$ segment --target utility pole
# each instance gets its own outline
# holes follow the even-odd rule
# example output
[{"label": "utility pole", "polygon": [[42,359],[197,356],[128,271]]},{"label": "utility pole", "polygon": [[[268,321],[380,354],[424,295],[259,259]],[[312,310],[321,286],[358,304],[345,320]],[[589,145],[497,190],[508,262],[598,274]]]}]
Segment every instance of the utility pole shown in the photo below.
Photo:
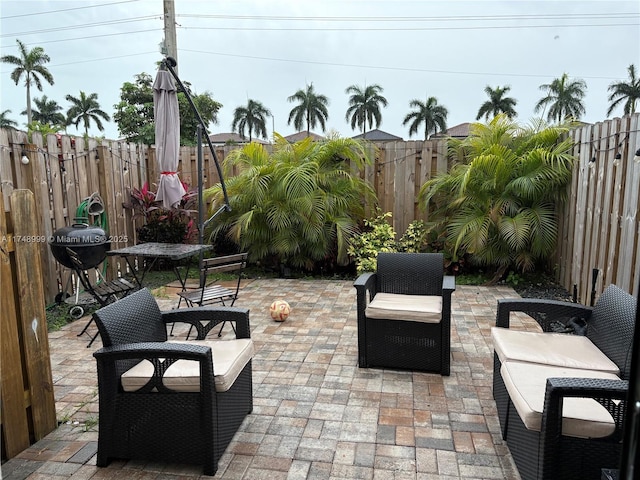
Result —
[{"label": "utility pole", "polygon": [[[165,54],[173,58],[178,62],[177,49],[176,24],[175,17],[175,9],[174,0],[163,0],[164,12],[164,38]],[[177,74],[178,70],[178,66],[173,67]]]}]

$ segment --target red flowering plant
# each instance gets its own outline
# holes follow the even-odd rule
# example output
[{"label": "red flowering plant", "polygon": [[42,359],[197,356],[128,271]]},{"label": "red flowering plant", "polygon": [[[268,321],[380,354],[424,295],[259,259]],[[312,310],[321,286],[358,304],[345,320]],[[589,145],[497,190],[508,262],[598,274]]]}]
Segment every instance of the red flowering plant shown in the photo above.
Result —
[{"label": "red flowering plant", "polygon": [[124,206],[134,211],[134,218],[144,218],[144,224],[136,229],[139,242],[184,243],[192,243],[197,237],[197,225],[192,216],[196,212],[197,190],[191,188],[182,181],[183,186],[186,192],[181,199],[177,206],[169,208],[163,207],[161,202],[156,200],[156,193],[149,189],[149,185],[145,182],[141,189],[133,188],[130,193],[130,202]]}]

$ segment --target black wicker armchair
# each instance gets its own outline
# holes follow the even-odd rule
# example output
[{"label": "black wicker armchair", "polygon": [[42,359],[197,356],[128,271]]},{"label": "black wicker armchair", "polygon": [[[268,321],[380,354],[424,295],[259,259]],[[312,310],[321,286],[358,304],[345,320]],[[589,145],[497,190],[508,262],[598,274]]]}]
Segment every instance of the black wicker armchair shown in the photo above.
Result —
[{"label": "black wicker armchair", "polygon": [[[614,285],[609,285],[593,307],[566,302],[536,299],[507,299],[498,301],[496,327],[491,330],[494,348],[493,392],[503,436],[523,480],[600,480],[602,468],[617,468],[619,464],[636,312],[636,299]],[[526,332],[508,329],[512,312],[524,312],[536,319],[543,332]],[[586,336],[558,332],[558,321],[565,325],[576,321],[586,324]]]},{"label": "black wicker armchair", "polygon": [[377,271],[373,273],[363,273],[354,284],[357,295],[358,346],[359,366],[363,368],[376,367],[426,371],[450,375],[450,348],[451,296],[455,288],[455,277],[444,276],[444,255],[437,253],[380,253],[377,258]]},{"label": "black wicker armchair", "polygon": [[[249,333],[249,310],[232,307],[209,307],[180,309],[162,312],[147,289],[143,289],[97,311],[94,315],[104,347],[94,353],[97,363],[99,395],[99,431],[97,461],[99,467],[107,466],[112,459],[137,459],[175,463],[193,463],[203,465],[204,475],[215,475],[220,458],[243,421],[253,408],[251,356],[254,352]],[[198,332],[196,341],[167,341],[167,323],[187,322]],[[203,340],[209,331],[226,320],[235,323],[236,339]]]}]

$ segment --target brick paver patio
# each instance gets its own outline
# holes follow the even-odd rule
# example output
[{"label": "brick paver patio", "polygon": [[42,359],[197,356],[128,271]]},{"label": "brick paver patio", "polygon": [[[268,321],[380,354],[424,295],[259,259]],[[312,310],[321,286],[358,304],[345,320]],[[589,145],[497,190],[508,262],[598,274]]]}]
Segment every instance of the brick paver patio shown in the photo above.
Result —
[{"label": "brick paver patio", "polygon": [[[351,281],[260,279],[245,283],[236,305],[251,309],[252,337],[256,346],[254,361],[254,412],[247,418],[222,459],[216,477],[203,477],[199,466],[118,461],[103,469],[95,466],[98,408],[95,363],[91,353],[102,346],[99,339],[88,349],[89,336],[77,337],[87,319],[81,319],[49,335],[59,428],[2,466],[2,479],[104,479],[169,480],[207,478],[234,479],[381,479],[445,480],[450,479],[519,479],[508,449],[500,437],[495,405],[492,396],[492,351],[489,328],[495,323],[496,299],[518,296],[510,287],[458,286],[452,300],[452,362],[450,378],[424,373],[358,368],[355,292]],[[267,311],[271,302],[278,298],[287,300],[293,309],[290,318],[281,324],[271,320]],[[156,291],[162,309],[177,306],[176,294],[169,288]],[[524,315],[516,318],[514,327],[535,328],[535,322]]]}]

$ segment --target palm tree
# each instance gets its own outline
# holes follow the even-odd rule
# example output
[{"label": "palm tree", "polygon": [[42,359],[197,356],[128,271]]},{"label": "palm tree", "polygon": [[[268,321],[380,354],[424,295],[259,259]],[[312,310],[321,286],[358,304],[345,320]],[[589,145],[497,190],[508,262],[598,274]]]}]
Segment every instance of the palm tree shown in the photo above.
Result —
[{"label": "palm tree", "polygon": [[0,128],[12,128],[17,126],[18,124],[14,120],[7,118],[7,115],[12,111],[8,109],[3,111],[0,114]]},{"label": "palm tree", "polygon": [[504,96],[510,91],[510,86],[501,87],[497,86],[494,90],[488,84],[484,90],[490,99],[483,103],[478,112],[476,119],[477,120],[484,116],[487,121],[491,115],[493,117],[503,112],[507,117],[511,119],[517,116],[517,114],[514,108],[517,102],[514,98]]},{"label": "palm tree", "polygon": [[232,131],[237,133],[244,138],[244,131],[248,129],[249,139],[251,143],[253,132],[257,136],[261,136],[267,140],[266,117],[271,116],[271,112],[259,102],[251,99],[249,99],[246,106],[237,107],[234,111],[234,116],[232,124]]},{"label": "palm tree", "polygon": [[571,139],[566,136],[570,123],[547,126],[542,119],[530,126],[521,127],[501,113],[487,124],[472,124],[470,136],[463,140],[450,140],[451,153],[458,156],[455,166],[448,172],[428,180],[420,189],[419,198],[423,205],[428,205],[431,200],[435,206],[434,219],[444,227],[448,244],[455,258],[469,254],[473,263],[493,268],[495,272],[492,282],[501,279],[507,268],[514,267],[521,271],[531,270],[537,263],[546,260],[555,249],[559,221],[556,207],[567,197],[566,185],[571,181],[573,159]]},{"label": "palm tree", "polygon": [[314,128],[319,123],[324,133],[325,129],[325,123],[329,116],[327,108],[329,101],[327,97],[323,95],[316,94],[312,83],[306,86],[306,90],[299,89],[294,95],[287,98],[288,102],[300,102],[290,112],[288,120],[288,124],[294,123],[294,127],[299,131],[303,129],[303,124],[306,124],[307,137],[310,132],[310,128]]},{"label": "palm tree", "polygon": [[[358,232],[358,226],[364,217],[364,203],[372,200],[375,195],[370,185],[352,171],[352,164],[361,169],[370,162],[364,142],[346,138],[334,138],[316,143],[309,137],[292,144],[276,133],[272,154],[262,144],[252,143],[233,151],[225,159],[225,168],[229,174],[226,184],[231,210],[219,216],[212,234],[215,237],[225,237],[250,254],[250,260],[269,264],[310,269],[318,262],[336,262],[341,265],[348,263],[348,239]],[[211,211],[218,210],[224,200],[222,187],[218,184],[206,190],[206,197],[211,200]]]},{"label": "palm tree", "polygon": [[640,77],[636,77],[635,65],[631,64],[628,68],[629,78],[629,82],[614,82],[607,88],[611,93],[608,99],[611,103],[612,102],[607,112],[607,116],[610,116],[613,110],[624,101],[624,115],[635,113],[636,109],[636,102],[640,100]]},{"label": "palm tree", "polygon": [[372,127],[375,119],[377,129],[382,121],[380,106],[386,107],[388,103],[385,97],[381,95],[383,88],[376,84],[367,86],[363,89],[357,85],[351,85],[344,92],[350,94],[349,105],[344,119],[350,123],[353,130],[358,126],[362,131],[363,135],[366,135],[367,123]]},{"label": "palm tree", "polygon": [[[32,109],[32,119],[43,124],[65,126],[66,122],[66,117],[60,112],[62,109],[55,100],[49,100],[47,96],[43,95],[44,96],[40,99],[35,96],[34,101],[37,109]],[[26,115],[26,110],[21,113]]]},{"label": "palm tree", "polygon": [[547,92],[547,95],[538,102],[535,107],[536,113],[550,104],[550,108],[547,117],[548,122],[555,121],[559,123],[570,118],[575,120],[579,120],[580,116],[585,113],[585,108],[583,102],[585,96],[586,84],[583,79],[570,80],[565,72],[560,78],[556,78],[549,84],[543,84],[538,88]]},{"label": "palm tree", "polygon": [[17,66],[11,74],[11,78],[17,85],[23,76],[27,92],[27,122],[29,125],[32,121],[31,106],[31,85],[35,84],[38,90],[42,92],[42,82],[40,76],[51,85],[55,83],[52,75],[44,65],[50,61],[50,57],[44,53],[43,47],[34,47],[32,50],[28,51],[25,44],[16,39],[21,56],[8,55],[2,56],[0,59],[3,63],[7,63]]},{"label": "palm tree", "polygon": [[446,121],[449,112],[444,106],[440,105],[435,97],[429,97],[424,103],[417,99],[410,100],[409,106],[416,109],[405,116],[403,123],[404,126],[410,122],[409,137],[418,131],[420,124],[424,123],[424,139],[427,140],[430,133],[437,133],[439,127],[440,131],[447,130]]},{"label": "palm tree", "polygon": [[105,112],[101,110],[97,99],[99,94],[91,93],[88,97],[84,91],[80,91],[80,97],[75,97],[71,95],[66,95],[65,99],[73,105],[67,110],[67,119],[69,125],[74,124],[77,130],[81,120],[84,126],[86,136],[91,122],[94,121],[99,131],[103,131],[104,128],[100,119],[102,118],[106,121],[110,121],[110,116]]}]

